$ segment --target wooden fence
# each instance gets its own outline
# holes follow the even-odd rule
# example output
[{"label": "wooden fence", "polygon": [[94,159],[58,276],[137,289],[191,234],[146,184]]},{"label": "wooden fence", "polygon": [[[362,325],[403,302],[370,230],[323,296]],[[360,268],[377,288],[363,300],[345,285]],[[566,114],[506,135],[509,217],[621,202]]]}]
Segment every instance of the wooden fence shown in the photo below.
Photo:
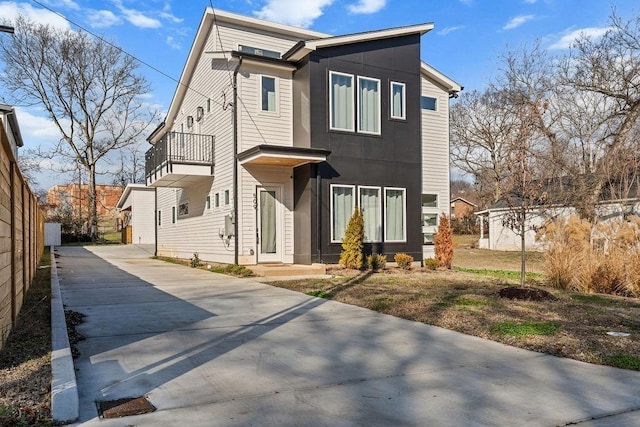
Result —
[{"label": "wooden fence", "polygon": [[44,218],[36,198],[30,189],[19,169],[14,156],[3,124],[0,121],[0,289],[0,349],[3,345],[16,320],[30,285],[35,275],[44,247]]}]

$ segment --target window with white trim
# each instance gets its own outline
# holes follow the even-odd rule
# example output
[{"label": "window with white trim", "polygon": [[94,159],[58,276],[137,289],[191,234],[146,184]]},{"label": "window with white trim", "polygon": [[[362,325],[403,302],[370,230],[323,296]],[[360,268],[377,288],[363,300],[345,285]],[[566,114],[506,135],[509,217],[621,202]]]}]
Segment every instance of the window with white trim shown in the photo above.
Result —
[{"label": "window with white trim", "polygon": [[432,207],[437,208],[438,206],[438,195],[436,194],[422,194],[422,207]]},{"label": "window with white trim", "polygon": [[331,201],[330,199],[331,221],[331,241],[335,243],[341,242],[344,236],[345,231],[355,208],[355,186],[349,185],[338,185],[332,184],[330,187]]},{"label": "window with white trim", "polygon": [[391,81],[390,86],[390,117],[393,119],[406,119],[406,86],[404,83],[396,82]]},{"label": "window with white trim", "polygon": [[382,214],[381,191],[380,187],[359,186],[358,189],[359,203],[359,207],[363,214],[364,224],[364,241],[369,242],[378,242],[382,241]]},{"label": "window with white trim", "polygon": [[262,75],[260,79],[261,95],[261,111],[270,112],[277,112],[276,84],[276,78],[268,76]]},{"label": "window with white trim", "polygon": [[426,110],[436,111],[437,109],[437,98],[430,97],[426,96],[421,96],[421,109]]},{"label": "window with white trim", "polygon": [[329,105],[330,103],[329,125],[331,130],[354,131],[354,100],[353,75],[330,71],[329,74]]},{"label": "window with white trim", "polygon": [[437,226],[438,220],[438,214],[434,213],[424,213],[422,214],[423,218],[423,225],[424,227]]},{"label": "window with white trim", "polygon": [[384,188],[385,198],[385,241],[390,242],[402,242],[406,241],[406,190],[403,188]]},{"label": "window with white trim", "polygon": [[225,205],[229,205],[230,203],[230,192],[229,190],[225,190],[224,193],[224,199]]},{"label": "window with white trim", "polygon": [[214,198],[214,207],[217,208],[220,206],[220,195],[219,193],[215,193]]},{"label": "window with white trim", "polygon": [[380,123],[381,119],[380,108],[380,80],[366,77],[358,76],[358,132],[374,134],[380,134]]},{"label": "window with white trim", "polygon": [[206,207],[207,210],[211,209],[211,198],[209,194],[208,196],[207,194],[205,203]]}]

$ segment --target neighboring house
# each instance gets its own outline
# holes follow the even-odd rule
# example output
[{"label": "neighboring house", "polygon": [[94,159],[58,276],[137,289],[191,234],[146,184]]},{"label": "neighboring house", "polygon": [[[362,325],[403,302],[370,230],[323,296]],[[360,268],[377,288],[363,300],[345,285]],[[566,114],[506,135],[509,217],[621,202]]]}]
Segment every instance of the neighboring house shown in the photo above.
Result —
[{"label": "neighboring house", "polygon": [[[57,185],[51,188],[47,192],[47,203],[45,206],[45,216],[51,216],[59,213],[66,214],[70,213],[81,219],[87,220],[89,209],[89,187],[85,184],[69,184],[65,185]],[[123,191],[122,187],[111,185],[96,185],[97,211],[101,231],[110,230],[115,230],[117,227],[118,212],[116,206]]]},{"label": "neighboring house", "polygon": [[122,243],[127,243],[147,245],[155,245],[155,227],[154,223],[155,207],[155,188],[148,187],[142,184],[128,184],[118,201],[116,206],[120,213],[121,224],[124,238]]},{"label": "neighboring house", "polygon": [[330,35],[226,12],[206,10],[165,120],[148,138],[153,147],[146,153],[146,185],[156,188],[157,255],[190,258],[196,251],[203,260],[244,264],[271,263],[336,263],[340,257],[342,235],[356,205],[365,212],[365,253],[385,253],[390,261],[397,252],[409,253],[418,261],[433,254],[432,239],[435,228],[430,218],[449,211],[449,141],[448,102],[462,87],[420,60],[420,38],[434,27],[431,23],[339,36]]},{"label": "neighboring house", "polygon": [[454,197],[451,202],[451,208],[450,215],[452,219],[460,219],[465,218],[469,216],[474,212],[477,207],[477,205],[470,201],[461,197]]},{"label": "neighboring house", "polygon": [[[517,251],[521,249],[521,237],[505,224],[505,219],[511,210],[502,203],[498,203],[494,206],[476,213],[488,227],[488,234],[485,234],[485,227],[481,227],[481,233],[479,243],[479,248],[506,251]],[[567,218],[571,215],[577,213],[576,208],[562,206],[533,209],[527,212],[527,223],[525,237],[525,250],[538,251],[545,249],[545,242],[537,237],[537,230],[548,222],[560,218]],[[624,219],[628,216],[640,214],[640,199],[635,198],[603,201],[596,206],[596,215],[600,221],[606,222]]]},{"label": "neighboring house", "polygon": [[13,154],[16,159],[18,158],[18,147],[22,147],[24,145],[21,134],[16,115],[15,110],[12,106],[6,104],[0,103],[0,120],[2,123],[6,133]]}]

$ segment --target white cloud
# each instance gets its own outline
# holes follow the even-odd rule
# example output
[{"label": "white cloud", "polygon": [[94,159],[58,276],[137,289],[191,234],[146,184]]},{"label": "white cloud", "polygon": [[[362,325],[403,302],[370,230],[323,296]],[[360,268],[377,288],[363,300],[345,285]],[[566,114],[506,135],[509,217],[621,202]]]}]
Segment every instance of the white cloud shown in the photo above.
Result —
[{"label": "white cloud", "polygon": [[355,4],[348,5],[348,9],[351,13],[358,14],[371,14],[376,13],[385,7],[386,3],[386,0],[357,0],[359,1]]},{"label": "white cloud", "polygon": [[323,14],[323,8],[327,7],[332,4],[334,0],[268,0],[266,5],[260,11],[254,11],[253,14],[259,18],[263,19],[306,28],[311,26],[315,20]]},{"label": "white cloud", "polygon": [[568,49],[574,44],[576,40],[582,37],[588,37],[592,39],[597,39],[603,36],[603,35],[612,28],[606,27],[588,27],[567,32],[557,41],[550,46],[549,49]]},{"label": "white cloud", "polygon": [[94,28],[105,28],[121,24],[122,20],[110,11],[106,10],[95,10],[87,12],[87,18],[90,26]]},{"label": "white cloud", "polygon": [[161,27],[161,22],[154,18],[150,17],[146,15],[142,12],[134,9],[127,8],[123,6],[121,0],[114,0],[113,2],[115,5],[123,15],[125,19],[133,25],[140,28],[157,28]]},{"label": "white cloud", "polygon": [[59,141],[61,137],[59,130],[50,118],[37,115],[33,109],[26,110],[20,107],[16,107],[16,115],[19,124],[22,137],[26,145],[34,146],[40,144],[50,144]]},{"label": "white cloud", "polygon": [[446,35],[454,31],[460,30],[461,29],[465,27],[463,26],[455,26],[451,27],[446,27],[441,30],[437,31],[436,34],[441,35]]},{"label": "white cloud", "polygon": [[530,4],[534,4],[538,1],[536,0],[524,0],[524,3]]},{"label": "white cloud", "polygon": [[535,18],[535,15],[520,15],[511,19],[502,29],[505,30],[509,30],[514,29]]},{"label": "white cloud", "polygon": [[66,30],[70,29],[70,25],[64,18],[45,9],[35,8],[28,3],[10,2],[0,2],[0,17],[4,18],[11,22],[19,15],[21,15],[32,21],[42,24],[47,24],[59,29]]},{"label": "white cloud", "polygon": [[180,43],[175,40],[172,36],[167,36],[166,41],[167,45],[172,48],[178,50],[182,47]]},{"label": "white cloud", "polygon": [[159,16],[164,19],[171,21],[175,23],[179,23],[183,22],[183,19],[177,17],[171,12],[171,8],[169,3],[167,3],[163,8],[162,12],[159,13]]}]

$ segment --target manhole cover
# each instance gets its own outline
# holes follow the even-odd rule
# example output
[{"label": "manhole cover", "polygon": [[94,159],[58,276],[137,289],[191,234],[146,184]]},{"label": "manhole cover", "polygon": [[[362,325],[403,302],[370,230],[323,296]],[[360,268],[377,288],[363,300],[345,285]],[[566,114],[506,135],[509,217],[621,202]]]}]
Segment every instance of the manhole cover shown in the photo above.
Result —
[{"label": "manhole cover", "polygon": [[155,411],[156,408],[147,400],[143,397],[139,397],[135,398],[126,398],[109,401],[98,401],[96,402],[100,418],[117,418],[126,416],[139,415],[149,413]]}]

